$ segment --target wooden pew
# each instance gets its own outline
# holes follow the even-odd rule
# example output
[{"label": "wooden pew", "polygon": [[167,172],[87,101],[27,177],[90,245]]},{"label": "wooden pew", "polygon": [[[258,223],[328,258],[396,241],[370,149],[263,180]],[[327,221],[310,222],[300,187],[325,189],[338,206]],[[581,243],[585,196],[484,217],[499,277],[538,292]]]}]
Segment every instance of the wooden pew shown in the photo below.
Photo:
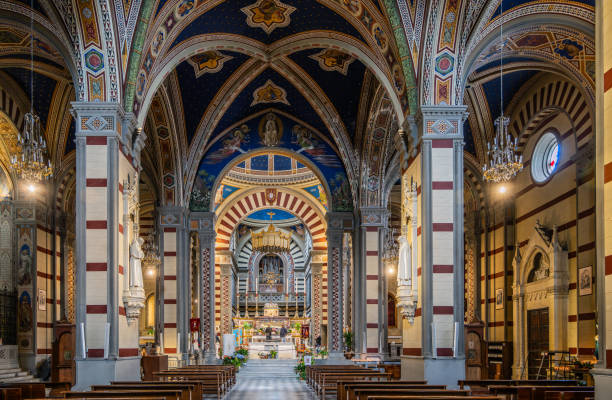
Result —
[{"label": "wooden pew", "polygon": [[358,368],[340,369],[334,368],[336,369],[316,369],[311,372],[310,382],[310,386],[316,391],[317,391],[322,382],[322,377],[327,374],[345,375],[358,374],[367,374],[380,373],[373,369],[362,368]]},{"label": "wooden pew", "polygon": [[413,388],[446,389],[446,385],[427,385],[425,381],[401,381],[379,382],[366,382],[344,381],[338,381],[337,386],[337,400],[348,400],[348,392],[349,388],[364,388],[368,387],[373,388],[406,388],[410,389]]},{"label": "wooden pew", "polygon": [[11,387],[0,387],[0,400],[22,400],[22,393],[21,388]]},{"label": "wooden pew", "polygon": [[150,381],[114,381],[110,383],[113,387],[129,388],[134,386],[141,387],[145,388],[150,386],[155,387],[172,388],[177,385],[184,385],[187,387],[193,387],[189,390],[192,390],[191,397],[193,399],[201,399],[203,395],[202,388],[203,390],[203,383],[197,381],[183,382]]},{"label": "wooden pew", "polygon": [[326,372],[318,374],[318,381],[315,379],[315,392],[323,399],[325,399],[327,394],[331,392],[336,392],[338,381],[345,381],[349,380],[358,381],[388,381],[391,377],[391,373],[382,373],[374,371],[352,371],[348,372],[344,371],[338,372]]},{"label": "wooden pew", "polygon": [[184,383],[160,384],[159,382],[154,384],[137,384],[127,385],[123,384],[99,385],[91,385],[91,391],[114,391],[137,390],[156,390],[160,389],[167,390],[182,390],[182,400],[202,400],[201,390],[199,389],[199,385],[194,384]]},{"label": "wooden pew", "polygon": [[452,399],[461,400],[499,400],[499,398],[495,396],[486,396],[482,395],[474,396],[459,396],[451,395],[447,396],[443,395],[427,396],[420,395],[400,396],[391,396],[393,395],[386,396],[368,396],[367,400],[454,400]]},{"label": "wooden pew", "polygon": [[231,377],[226,371],[218,370],[220,371],[199,371],[185,372],[163,371],[154,373],[154,376],[158,376],[162,381],[171,382],[199,382],[202,386],[202,394],[216,394],[219,399],[230,389],[232,384]]},{"label": "wooden pew", "polygon": [[566,391],[552,391],[554,392],[546,391],[545,394],[545,400],[586,400],[594,397],[594,391],[577,391],[570,390]]},{"label": "wooden pew", "polygon": [[21,389],[21,399],[46,398],[45,383],[33,382],[11,382],[7,383],[0,384],[0,387],[5,388],[17,388]]},{"label": "wooden pew", "polygon": [[63,397],[69,399],[80,398],[109,398],[113,399],[118,398],[122,398],[131,399],[135,397],[159,397],[165,400],[182,400],[183,390],[173,390],[155,389],[153,390],[141,390],[103,391],[65,392]]},{"label": "wooden pew", "polygon": [[474,393],[489,393],[488,386],[548,386],[552,385],[557,386],[577,386],[578,382],[575,380],[500,380],[485,379],[481,380],[458,380],[459,389],[463,389],[467,386]]},{"label": "wooden pew", "polygon": [[428,396],[440,396],[445,397],[452,396],[463,397],[468,396],[472,393],[466,390],[427,389],[420,388],[416,389],[407,389],[399,388],[401,389],[369,388],[354,388],[356,389],[349,388],[348,393],[350,400],[366,400],[371,396],[392,396],[396,395],[403,396],[419,396],[422,398],[428,398]]},{"label": "wooden pew", "polygon": [[71,382],[44,382],[45,387],[48,392],[46,397],[53,398],[63,398],[63,392],[70,391],[72,384]]},{"label": "wooden pew", "polygon": [[306,366],[306,383],[312,387],[312,381],[313,375],[320,371],[350,370],[357,369],[362,370],[366,370],[367,368],[355,365],[316,365],[312,366]]},{"label": "wooden pew", "polygon": [[516,400],[541,400],[545,398],[547,392],[580,391],[586,391],[584,392],[594,391],[594,387],[572,386],[563,386],[565,385],[557,386],[550,385],[544,386],[518,386],[496,385],[492,385],[488,387],[491,394],[506,396],[506,398]]}]

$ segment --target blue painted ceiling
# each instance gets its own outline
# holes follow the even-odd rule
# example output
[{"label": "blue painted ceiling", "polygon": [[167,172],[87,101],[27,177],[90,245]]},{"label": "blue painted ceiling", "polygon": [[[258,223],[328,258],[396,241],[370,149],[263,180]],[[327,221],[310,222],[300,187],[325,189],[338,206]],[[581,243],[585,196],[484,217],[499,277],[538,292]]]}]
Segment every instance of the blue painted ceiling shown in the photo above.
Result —
[{"label": "blue painted ceiling", "polygon": [[[256,211],[248,215],[248,218],[255,220],[264,221],[277,221],[296,218],[292,213],[283,210],[277,209],[261,209],[263,210]],[[272,213],[272,215],[269,214]]]},{"label": "blue painted ceiling", "polygon": [[[524,84],[539,71],[529,70],[523,70],[509,73],[505,73],[503,77],[503,105],[505,111],[509,103]],[[497,118],[500,114],[500,101],[501,97],[500,88],[500,78],[489,81],[483,84],[483,87],[490,111],[491,115],[493,119]]]},{"label": "blue painted ceiling", "polygon": [[297,8],[290,16],[292,22],[286,27],[277,27],[269,35],[258,27],[250,27],[246,22],[247,15],[241,11],[241,8],[255,4],[255,0],[232,0],[223,2],[207,12],[197,17],[174,41],[173,46],[195,35],[220,32],[237,34],[247,36],[263,43],[270,44],[292,34],[313,30],[331,30],[344,33],[363,41],[363,39],[356,29],[342,17],[327,7],[315,1],[283,0],[283,3]]},{"label": "blue painted ceiling", "polygon": [[[502,0],[502,1],[492,17],[492,19],[496,17],[500,14],[502,6],[503,6],[504,13],[509,10],[516,7],[529,3],[535,3],[535,0]],[[595,0],[571,0],[577,3],[581,3],[588,6],[595,7]],[[559,3],[563,3],[566,1],[559,1]]]}]

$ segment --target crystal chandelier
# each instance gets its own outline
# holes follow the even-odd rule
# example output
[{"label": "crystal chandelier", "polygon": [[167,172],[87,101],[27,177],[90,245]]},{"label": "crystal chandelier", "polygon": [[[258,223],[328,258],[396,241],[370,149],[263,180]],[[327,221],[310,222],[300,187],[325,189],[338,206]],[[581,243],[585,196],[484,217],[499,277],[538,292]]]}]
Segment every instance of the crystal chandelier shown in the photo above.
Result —
[{"label": "crystal chandelier", "polygon": [[270,224],[267,229],[260,232],[251,232],[252,242],[252,247],[253,251],[258,251],[264,253],[284,253],[290,251],[291,234],[276,230],[272,224]]},{"label": "crystal chandelier", "polygon": [[384,246],[383,261],[387,266],[391,267],[397,264],[399,256],[398,249],[398,244],[395,238],[396,230],[397,229],[394,228],[387,230]]},{"label": "crystal chandelier", "polygon": [[142,248],[144,255],[142,262],[146,267],[155,267],[161,264],[161,261],[157,244],[155,240],[155,236],[153,233],[149,233],[145,239]]},{"label": "crystal chandelier", "polygon": [[483,176],[486,181],[495,183],[506,182],[515,177],[517,173],[523,169],[522,156],[517,155],[517,139],[512,137],[508,132],[509,118],[503,115],[503,51],[504,47],[503,34],[503,0],[501,1],[500,25],[500,115],[495,121],[496,133],[492,143],[487,143],[487,161],[483,166]]},{"label": "crystal chandelier", "polygon": [[[31,41],[30,62],[30,112],[25,114],[23,132],[19,133],[17,142],[21,154],[16,154],[11,156],[11,167],[21,179],[31,182],[37,182],[52,176],[53,171],[50,160],[46,156],[47,143],[41,133],[39,117],[33,112],[34,95],[33,64],[33,49],[34,45],[33,28],[33,16],[31,16],[30,23],[30,35]],[[31,11],[33,14],[33,7],[31,3]]]}]

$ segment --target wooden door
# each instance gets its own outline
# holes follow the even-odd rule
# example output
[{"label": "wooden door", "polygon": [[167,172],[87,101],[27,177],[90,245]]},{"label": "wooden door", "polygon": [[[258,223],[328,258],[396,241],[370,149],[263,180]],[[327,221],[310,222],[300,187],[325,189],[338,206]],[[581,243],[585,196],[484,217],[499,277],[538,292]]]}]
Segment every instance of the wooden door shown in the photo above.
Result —
[{"label": "wooden door", "polygon": [[[544,309],[530,310],[527,311],[527,337],[528,359],[528,379],[537,379],[538,372],[542,358],[542,353],[549,352],[549,315],[548,308],[542,308]],[[547,361],[545,362],[542,369],[541,378],[545,380],[546,376]]]}]

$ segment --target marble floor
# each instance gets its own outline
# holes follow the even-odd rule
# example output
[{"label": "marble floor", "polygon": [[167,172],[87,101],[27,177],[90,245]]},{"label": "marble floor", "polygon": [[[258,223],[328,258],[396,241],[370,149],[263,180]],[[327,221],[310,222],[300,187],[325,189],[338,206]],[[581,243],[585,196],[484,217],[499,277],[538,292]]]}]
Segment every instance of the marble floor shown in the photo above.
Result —
[{"label": "marble floor", "polygon": [[297,360],[265,360],[251,359],[240,371],[237,375],[237,383],[225,398],[233,400],[307,400],[316,399],[313,393],[303,381],[298,380],[293,370]]}]

